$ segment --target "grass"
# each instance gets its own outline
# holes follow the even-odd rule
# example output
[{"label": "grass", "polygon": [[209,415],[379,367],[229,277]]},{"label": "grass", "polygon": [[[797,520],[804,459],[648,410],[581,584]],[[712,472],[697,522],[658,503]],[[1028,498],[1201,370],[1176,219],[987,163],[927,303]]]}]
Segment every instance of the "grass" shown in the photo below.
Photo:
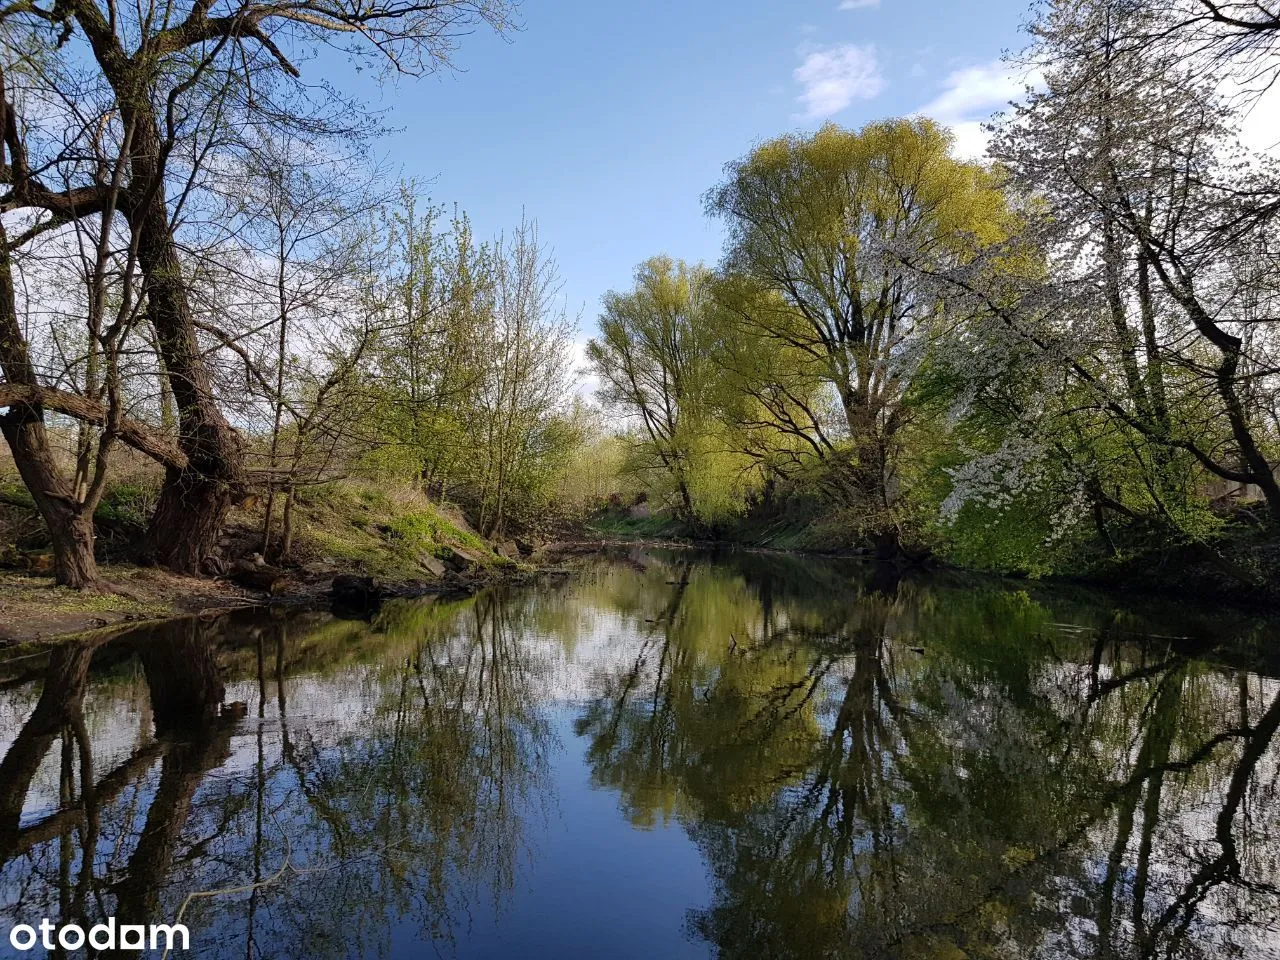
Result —
[{"label": "grass", "polygon": [[346,481],[312,489],[299,505],[298,553],[301,558],[325,561],[355,568],[371,575],[391,579],[420,578],[424,572],[422,557],[446,557],[452,548],[463,549],[478,556],[485,566],[504,566],[512,562],[494,553],[488,544],[461,521],[411,488],[383,488]]},{"label": "grass", "polygon": [[[0,572],[0,594],[4,595],[0,611],[12,605],[39,604],[45,608],[57,612],[73,613],[122,612],[147,616],[159,616],[168,612],[169,606],[160,602],[138,601],[119,595],[79,591],[56,585],[46,576],[33,577],[19,572]],[[122,571],[107,566],[103,571],[106,578],[114,582],[127,580]]]},{"label": "grass", "polygon": [[[44,637],[66,636],[121,623],[160,619],[209,607],[222,607],[240,602],[242,591],[228,583],[178,577],[158,568],[135,565],[154,491],[153,485],[126,480],[109,488],[97,513],[101,576],[121,592],[80,592],[53,585],[51,578],[12,569],[0,569],[0,648]],[[474,532],[455,508],[437,505],[412,487],[346,480],[306,489],[295,504],[296,530],[293,559],[303,565],[319,561],[326,568],[315,572],[319,582],[330,573],[358,572],[385,580],[431,579],[452,550],[460,551],[483,570],[516,566]],[[36,569],[34,560],[48,561],[47,533],[24,488],[9,478],[0,478],[0,560]],[[220,548],[227,560],[248,556],[259,547],[264,513],[261,499],[255,504],[231,511]]]},{"label": "grass", "polygon": [[654,513],[647,517],[632,517],[627,513],[610,511],[592,517],[588,525],[589,529],[605,538],[626,540],[665,539],[682,539],[690,537],[691,533],[687,526],[668,514]]},{"label": "grass", "polygon": [[[497,555],[489,544],[469,528],[459,512],[433,503],[412,485],[351,479],[303,489],[296,504],[295,558],[301,562],[318,561],[388,579],[413,579],[425,576],[424,558],[446,559],[451,549],[465,550],[486,567],[508,566],[512,561]],[[127,563],[140,561],[139,547],[161,482],[157,474],[127,473],[109,485],[96,512],[100,561]],[[45,553],[49,550],[43,526],[26,489],[16,474],[0,473],[0,550]],[[260,497],[252,507],[233,510],[227,525],[227,537],[238,542],[233,557],[252,552],[263,521],[263,506]],[[16,584],[38,589],[41,581],[18,574]]]}]

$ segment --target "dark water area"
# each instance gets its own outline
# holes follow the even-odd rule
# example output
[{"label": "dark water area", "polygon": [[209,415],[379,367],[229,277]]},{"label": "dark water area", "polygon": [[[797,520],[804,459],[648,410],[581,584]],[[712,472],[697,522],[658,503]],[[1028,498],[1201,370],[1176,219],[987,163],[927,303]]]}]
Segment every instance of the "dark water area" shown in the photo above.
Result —
[{"label": "dark water area", "polygon": [[191,931],[191,955],[212,958],[526,958],[1280,958],[1280,636],[1274,623],[1191,608],[1134,608],[1112,598],[934,577],[904,580],[858,565],[746,554],[718,557],[636,551],[601,560],[567,581],[487,593],[465,601],[393,602],[367,622],[294,611],[255,611],[189,622],[0,663],[0,956],[22,956],[7,939],[14,924],[184,923]]}]

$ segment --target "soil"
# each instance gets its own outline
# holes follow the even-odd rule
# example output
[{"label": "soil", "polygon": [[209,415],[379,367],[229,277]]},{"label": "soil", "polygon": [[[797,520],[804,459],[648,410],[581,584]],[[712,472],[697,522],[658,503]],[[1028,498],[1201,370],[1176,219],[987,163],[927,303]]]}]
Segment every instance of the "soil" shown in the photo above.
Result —
[{"label": "soil", "polygon": [[226,581],[180,576],[163,569],[110,565],[100,568],[110,592],[87,593],[56,586],[49,577],[10,571],[0,572],[0,647],[127,624],[260,603],[262,597]]},{"label": "soil", "polygon": [[450,569],[431,579],[389,579],[365,577],[362,569],[340,564],[310,564],[281,571],[283,579],[272,591],[241,586],[225,578],[200,578],[177,575],[161,568],[126,565],[104,565],[99,568],[109,589],[101,593],[80,592],[54,585],[48,576],[0,570],[0,648],[201,613],[274,603],[295,604],[318,608],[330,606],[330,589],[335,577],[350,576],[370,582],[374,600],[441,594],[465,596],[495,584],[524,582],[540,576],[567,572],[562,564],[600,545],[596,544],[552,544],[527,561],[495,567],[467,563],[463,569]]}]

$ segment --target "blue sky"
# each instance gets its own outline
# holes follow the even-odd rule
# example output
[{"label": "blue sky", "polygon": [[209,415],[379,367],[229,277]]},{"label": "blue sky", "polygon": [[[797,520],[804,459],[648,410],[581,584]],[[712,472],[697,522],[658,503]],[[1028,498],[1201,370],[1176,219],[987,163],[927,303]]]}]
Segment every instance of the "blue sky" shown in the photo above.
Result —
[{"label": "blue sky", "polygon": [[[579,340],[593,335],[601,294],[629,286],[635,264],[657,253],[713,263],[720,257],[721,229],[702,215],[701,195],[718,181],[725,163],[747,152],[755,141],[791,130],[815,128],[828,118],[852,127],[880,117],[926,111],[960,127],[962,150],[980,150],[976,124],[1016,92],[998,61],[1003,50],[1020,47],[1028,0],[659,0],[525,0],[519,12],[523,27],[502,39],[481,31],[461,42],[454,72],[387,85],[371,97],[397,131],[382,143],[392,169],[423,182],[433,199],[465,208],[482,236],[494,234],[527,213],[556,253],[570,310],[582,313]],[[329,77],[350,91],[353,78]]]}]

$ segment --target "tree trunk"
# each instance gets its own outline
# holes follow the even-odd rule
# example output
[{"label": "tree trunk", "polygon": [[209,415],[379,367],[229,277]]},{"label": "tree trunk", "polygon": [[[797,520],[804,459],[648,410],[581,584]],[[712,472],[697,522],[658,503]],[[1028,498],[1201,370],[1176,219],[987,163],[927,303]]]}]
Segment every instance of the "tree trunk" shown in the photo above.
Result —
[{"label": "tree trunk", "polygon": [[282,523],[283,528],[281,545],[279,555],[279,560],[282,564],[288,561],[292,552],[294,533],[294,507],[295,491],[291,484],[285,489],[286,497],[283,510]]},{"label": "tree trunk", "polygon": [[1227,419],[1245,467],[1253,476],[1254,483],[1259,487],[1268,506],[1273,523],[1280,524],[1280,485],[1272,465],[1255,440],[1244,404],[1239,397],[1237,375],[1241,357],[1239,338],[1233,338],[1232,349],[1222,348],[1223,356],[1216,372],[1216,380],[1218,391],[1226,409]]},{"label": "tree trunk", "polygon": [[264,559],[269,556],[272,540],[272,531],[274,515],[276,488],[273,480],[268,480],[268,489],[264,512],[264,517],[261,532],[260,553]]},{"label": "tree trunk", "polygon": [[65,505],[66,519],[50,526],[54,557],[54,575],[57,583],[78,589],[97,589],[101,586],[95,556],[95,533],[93,516],[82,504],[69,505]]},{"label": "tree trunk", "polygon": [[878,552],[900,552],[897,534],[889,510],[890,497],[886,481],[887,464],[885,431],[881,427],[877,409],[867,400],[862,391],[847,385],[837,385],[849,432],[853,459],[847,468],[847,487],[852,507],[862,515],[864,528],[861,532],[869,536],[875,544]]},{"label": "tree trunk", "polygon": [[131,133],[128,144],[129,176],[121,209],[134,238],[146,293],[146,319],[154,333],[178,417],[178,444],[190,462],[182,469],[169,468],[146,536],[154,560],[179,573],[196,574],[213,548],[225,516],[244,483],[243,444],[220,412],[214,397],[208,367],[198,341],[184,272],[170,217],[165,170],[171,146],[161,137],[161,118],[152,87],[157,63],[147,55],[129,56],[114,31],[115,27],[93,4],[74,5],[73,15],[88,41],[94,57],[115,94],[123,128]]},{"label": "tree trunk", "polygon": [[[78,589],[96,588],[100,582],[94,556],[94,537],[92,517],[75,498],[73,489],[56,462],[45,428],[43,408],[36,404],[15,404],[0,420],[0,429],[9,445],[17,469],[49,531],[53,545],[55,581],[59,584]],[[9,382],[26,386],[37,386],[37,380],[17,316],[10,260],[7,252],[0,254],[0,367]],[[0,224],[0,246],[7,245],[7,236]]]},{"label": "tree trunk", "polygon": [[696,515],[690,491],[681,471],[681,475],[677,478],[678,490],[681,500],[681,508],[684,514],[683,518],[688,525],[692,526],[696,524]]},{"label": "tree trunk", "polygon": [[198,574],[204,558],[212,551],[227,513],[243,485],[243,449],[239,438],[226,421],[216,403],[206,362],[199,346],[182,267],[168,215],[158,160],[160,145],[152,117],[138,119],[139,140],[133,160],[131,191],[147,193],[143,207],[129,211],[130,227],[138,235],[138,257],[147,285],[147,318],[153,327],[178,415],[179,429],[178,444],[190,461],[185,469],[168,469],[147,537],[155,561],[179,573]]}]

